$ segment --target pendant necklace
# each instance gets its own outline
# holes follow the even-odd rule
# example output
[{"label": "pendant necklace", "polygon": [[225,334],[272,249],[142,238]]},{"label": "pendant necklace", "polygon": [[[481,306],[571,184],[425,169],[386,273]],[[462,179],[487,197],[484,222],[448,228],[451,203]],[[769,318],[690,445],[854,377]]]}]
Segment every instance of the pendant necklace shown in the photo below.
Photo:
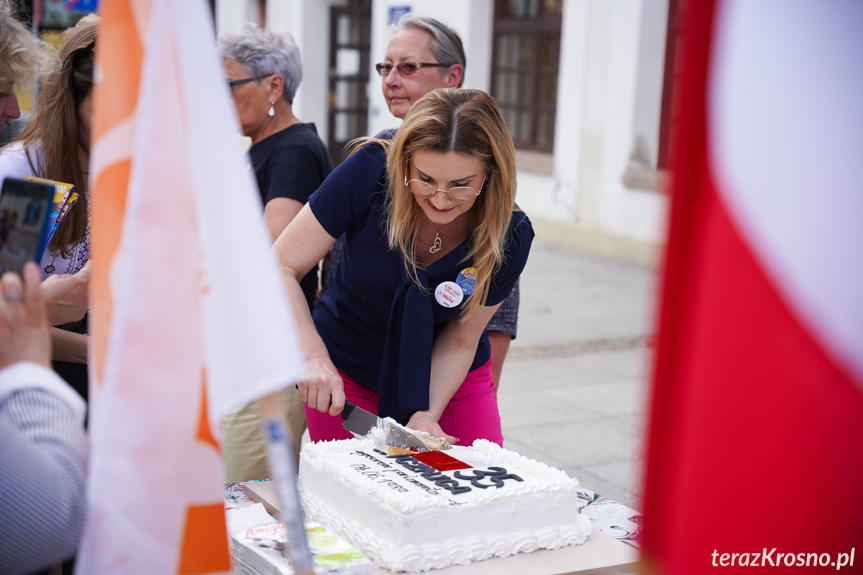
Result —
[{"label": "pendant necklace", "polygon": [[451,225],[455,220],[449,224],[448,224],[439,232],[435,229],[434,225],[428,220],[432,228],[435,233],[435,237],[432,245],[429,249],[429,253],[435,254],[442,250],[442,241],[438,234],[441,233]]}]

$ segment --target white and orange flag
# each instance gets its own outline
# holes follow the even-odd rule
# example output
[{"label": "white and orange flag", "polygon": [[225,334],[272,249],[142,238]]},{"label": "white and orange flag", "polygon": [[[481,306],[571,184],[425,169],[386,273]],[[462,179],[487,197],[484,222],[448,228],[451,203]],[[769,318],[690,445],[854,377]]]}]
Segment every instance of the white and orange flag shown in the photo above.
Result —
[{"label": "white and orange flag", "polygon": [[222,470],[216,437],[220,418],[235,407],[290,384],[301,374],[302,366],[294,324],[262,221],[262,210],[253,179],[237,149],[238,128],[219,59],[211,15],[203,0],[113,0],[104,3],[97,53],[92,173],[93,309],[91,316],[91,448],[88,521],[75,572],[88,575],[123,573],[223,573],[231,570],[223,508]]}]

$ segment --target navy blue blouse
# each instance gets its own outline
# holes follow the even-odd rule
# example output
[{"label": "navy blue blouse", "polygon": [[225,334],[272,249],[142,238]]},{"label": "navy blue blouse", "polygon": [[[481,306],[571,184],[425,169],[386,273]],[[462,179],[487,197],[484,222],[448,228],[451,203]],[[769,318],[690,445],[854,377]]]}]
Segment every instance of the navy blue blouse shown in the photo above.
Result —
[{"label": "navy blue blouse", "polygon": [[[442,282],[455,281],[460,271],[473,265],[464,259],[470,248],[471,236],[455,249],[429,266],[418,270],[422,288],[410,279],[401,254],[388,247],[385,228],[386,215],[385,206],[387,181],[385,153],[379,145],[369,144],[341,163],[308,200],[316,219],[331,236],[337,238],[345,234],[344,254],[331,287],[314,308],[313,319],[334,364],[360,384],[379,394],[378,414],[405,423],[415,411],[428,409],[432,343],[445,322],[457,318],[467,298],[459,306],[448,308],[437,303],[433,290]],[[492,279],[486,305],[496,305],[506,298],[525,265],[534,233],[529,220],[523,212],[513,212],[504,262]],[[490,357],[488,337],[483,332],[471,369],[482,366]]]}]

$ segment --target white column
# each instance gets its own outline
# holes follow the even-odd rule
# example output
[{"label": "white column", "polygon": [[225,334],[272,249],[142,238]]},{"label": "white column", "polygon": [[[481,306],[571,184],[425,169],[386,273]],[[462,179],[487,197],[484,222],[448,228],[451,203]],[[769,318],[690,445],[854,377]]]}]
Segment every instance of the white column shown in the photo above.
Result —
[{"label": "white column", "polygon": [[633,148],[640,139],[643,146],[642,153],[650,168],[657,168],[658,154],[665,56],[668,13],[668,0],[643,0],[641,19],[638,58],[638,67],[634,119],[635,138]]},{"label": "white column", "polygon": [[251,21],[259,24],[261,20],[259,12],[257,0],[215,0],[215,19],[217,35],[239,31],[246,22]]},{"label": "white column", "polygon": [[303,67],[303,77],[292,107],[295,114],[304,121],[309,121],[301,115],[303,110],[304,94],[308,89],[306,68],[308,67],[306,50],[304,45],[303,22],[306,1],[301,0],[268,0],[266,4],[266,28],[271,31],[291,35],[299,48]]},{"label": "white column", "polygon": [[[368,93],[369,105],[368,128],[369,134],[373,135],[385,129],[398,127],[401,122],[390,113],[382,93],[382,80],[374,69],[374,64],[383,61],[389,41],[392,36],[392,30],[389,20],[390,5],[395,3],[390,0],[373,0],[371,12],[371,32],[370,63]],[[399,5],[410,5],[410,2],[400,2]]]},{"label": "white column", "polygon": [[293,112],[304,122],[315,123],[319,137],[326,142],[328,123],[329,59],[330,39],[330,7],[345,4],[347,0],[267,0],[267,27],[272,30],[292,34],[300,50],[303,66],[303,78],[293,105]]},{"label": "white column", "polygon": [[492,57],[494,5],[492,0],[474,0],[469,2],[458,2],[462,13],[458,17],[454,17],[451,25],[458,31],[465,48],[467,67],[463,87],[477,89],[490,92]]},{"label": "white column", "polygon": [[579,203],[580,184],[583,176],[583,150],[584,120],[587,92],[588,59],[590,44],[590,20],[591,0],[565,0],[561,28],[561,48],[560,53],[554,147],[553,172],[554,176],[550,196],[543,199],[547,202],[545,210],[567,220],[578,220],[580,216]]}]

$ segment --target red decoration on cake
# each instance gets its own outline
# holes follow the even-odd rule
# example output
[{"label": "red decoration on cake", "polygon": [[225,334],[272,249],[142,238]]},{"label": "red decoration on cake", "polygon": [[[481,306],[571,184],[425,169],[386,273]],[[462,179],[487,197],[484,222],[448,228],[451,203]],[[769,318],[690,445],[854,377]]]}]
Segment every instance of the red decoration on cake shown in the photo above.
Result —
[{"label": "red decoration on cake", "polygon": [[439,471],[444,471],[462,469],[470,469],[471,466],[449,455],[442,451],[429,451],[421,453],[411,454],[412,457],[429,466]]}]

